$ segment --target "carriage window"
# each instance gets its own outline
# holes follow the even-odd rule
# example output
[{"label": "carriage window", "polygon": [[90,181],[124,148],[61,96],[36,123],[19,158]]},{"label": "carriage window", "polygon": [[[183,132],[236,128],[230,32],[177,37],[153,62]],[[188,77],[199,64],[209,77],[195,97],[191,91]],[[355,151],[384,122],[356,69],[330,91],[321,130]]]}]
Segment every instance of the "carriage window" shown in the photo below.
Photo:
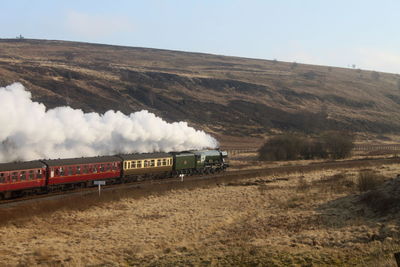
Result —
[{"label": "carriage window", "polygon": [[108,171],[112,170],[111,165],[112,164],[108,163],[106,165],[106,171]]},{"label": "carriage window", "polygon": [[24,171],[23,170],[20,174],[20,181],[25,181],[26,179],[26,172]]},{"label": "carriage window", "polygon": [[84,164],[82,173],[87,174],[88,172],[88,167],[89,166],[85,165]]},{"label": "carriage window", "polygon": [[68,176],[73,175],[73,167],[68,167],[68,174],[66,175],[70,175]]},{"label": "carriage window", "polygon": [[144,167],[145,168],[149,166],[149,164],[148,160],[144,160],[144,165],[143,163]]},{"label": "carriage window", "polygon": [[42,177],[42,171],[39,169],[37,172],[36,178],[39,179],[43,178]]},{"label": "carriage window", "polygon": [[0,183],[5,183],[5,178],[4,173],[0,173]]},{"label": "carriage window", "polygon": [[137,161],[137,168],[142,168],[142,161]]},{"label": "carriage window", "polygon": [[60,176],[64,176],[64,170],[61,166],[59,170]]},{"label": "carriage window", "polygon": [[77,166],[76,169],[76,174],[80,174],[81,172],[81,166]]},{"label": "carriage window", "polygon": [[35,171],[31,170],[29,172],[29,180],[33,180],[34,178],[34,172]]},{"label": "carriage window", "polygon": [[137,162],[136,161],[132,161],[132,168],[136,168],[137,166]]},{"label": "carriage window", "polygon": [[153,167],[155,166],[155,160],[151,160],[150,162],[150,166]]},{"label": "carriage window", "polygon": [[129,168],[128,167],[128,164],[125,160],[124,165],[125,163],[125,169]]},{"label": "carriage window", "polygon": [[113,164],[113,170],[117,170],[118,168],[118,164],[119,163],[115,162]]},{"label": "carriage window", "polygon": [[167,160],[165,159],[162,160],[162,165],[165,166],[167,165]]},{"label": "carriage window", "polygon": [[12,182],[16,182],[18,178],[18,173],[17,172],[13,172],[12,175]]},{"label": "carriage window", "polygon": [[97,173],[97,166],[95,164],[93,167],[93,173]]},{"label": "carriage window", "polygon": [[158,159],[157,162],[157,166],[161,166],[161,159]]}]

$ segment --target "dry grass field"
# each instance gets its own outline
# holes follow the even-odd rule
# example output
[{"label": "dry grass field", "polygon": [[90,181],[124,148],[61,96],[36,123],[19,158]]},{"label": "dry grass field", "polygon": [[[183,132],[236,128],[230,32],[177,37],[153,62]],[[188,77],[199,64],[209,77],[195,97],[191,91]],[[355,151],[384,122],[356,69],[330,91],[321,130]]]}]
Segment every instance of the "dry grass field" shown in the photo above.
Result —
[{"label": "dry grass field", "polygon": [[[18,218],[2,222],[0,229],[0,265],[13,266],[207,266],[333,266],[395,266],[393,252],[400,251],[399,219],[398,206],[378,205],[373,202],[382,200],[379,194],[359,193],[360,174],[370,173],[381,182],[391,180],[385,188],[393,186],[395,182],[400,183],[399,179],[393,179],[400,171],[400,166],[392,164],[372,167],[368,169],[353,168],[349,169],[316,171],[307,173],[294,173],[278,177],[255,177],[222,184],[207,183],[138,196],[133,193],[97,202],[92,200],[89,206],[81,205],[85,198],[76,198],[55,211],[45,211],[37,215]],[[284,178],[272,182],[272,178]],[[397,196],[400,201],[400,189]]]}]

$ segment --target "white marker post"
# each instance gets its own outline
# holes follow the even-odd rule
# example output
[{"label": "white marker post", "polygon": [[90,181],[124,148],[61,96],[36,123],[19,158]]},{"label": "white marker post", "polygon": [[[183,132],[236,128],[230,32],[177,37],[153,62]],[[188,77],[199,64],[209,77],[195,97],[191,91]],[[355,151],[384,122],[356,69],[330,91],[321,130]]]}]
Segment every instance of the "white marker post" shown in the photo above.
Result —
[{"label": "white marker post", "polygon": [[98,189],[99,195],[100,197],[101,191],[101,185],[105,185],[107,183],[104,181],[94,181],[94,185],[98,185]]},{"label": "white marker post", "polygon": [[179,176],[181,180],[182,183],[184,181],[184,177],[185,175],[184,174],[180,174]]}]

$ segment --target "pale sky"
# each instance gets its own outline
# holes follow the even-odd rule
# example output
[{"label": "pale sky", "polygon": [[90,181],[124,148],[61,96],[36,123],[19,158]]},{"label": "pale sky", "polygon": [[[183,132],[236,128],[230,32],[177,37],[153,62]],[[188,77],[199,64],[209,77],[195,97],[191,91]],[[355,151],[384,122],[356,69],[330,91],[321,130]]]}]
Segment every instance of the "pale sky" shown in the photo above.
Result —
[{"label": "pale sky", "polygon": [[283,61],[346,67],[355,64],[357,68],[400,73],[400,1],[390,0],[336,0],[332,1],[318,0],[149,0],[140,1],[136,0],[70,0],[66,1],[48,0],[0,0],[0,38],[13,38],[20,34],[27,38],[78,41],[140,47],[167,49],[266,59],[275,59]]}]

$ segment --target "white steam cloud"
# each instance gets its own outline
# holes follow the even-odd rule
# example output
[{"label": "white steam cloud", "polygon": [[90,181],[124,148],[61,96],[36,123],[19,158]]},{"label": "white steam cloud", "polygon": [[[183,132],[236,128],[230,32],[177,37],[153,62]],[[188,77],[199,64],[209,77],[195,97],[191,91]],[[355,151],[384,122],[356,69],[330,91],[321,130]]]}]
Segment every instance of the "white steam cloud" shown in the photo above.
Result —
[{"label": "white steam cloud", "polygon": [[73,109],[69,107],[59,107],[46,111],[45,105],[31,101],[31,95],[19,82],[6,87],[0,87],[0,162],[8,162],[18,160],[28,160],[48,158],[63,158],[87,156],[108,155],[124,153],[164,151],[179,151],[192,149],[213,148],[218,146],[217,140],[204,132],[188,126],[186,122],[169,123],[145,110],[133,113],[128,116],[118,111],[117,112],[110,110],[103,114],[93,113],[85,113],[81,110]]}]

